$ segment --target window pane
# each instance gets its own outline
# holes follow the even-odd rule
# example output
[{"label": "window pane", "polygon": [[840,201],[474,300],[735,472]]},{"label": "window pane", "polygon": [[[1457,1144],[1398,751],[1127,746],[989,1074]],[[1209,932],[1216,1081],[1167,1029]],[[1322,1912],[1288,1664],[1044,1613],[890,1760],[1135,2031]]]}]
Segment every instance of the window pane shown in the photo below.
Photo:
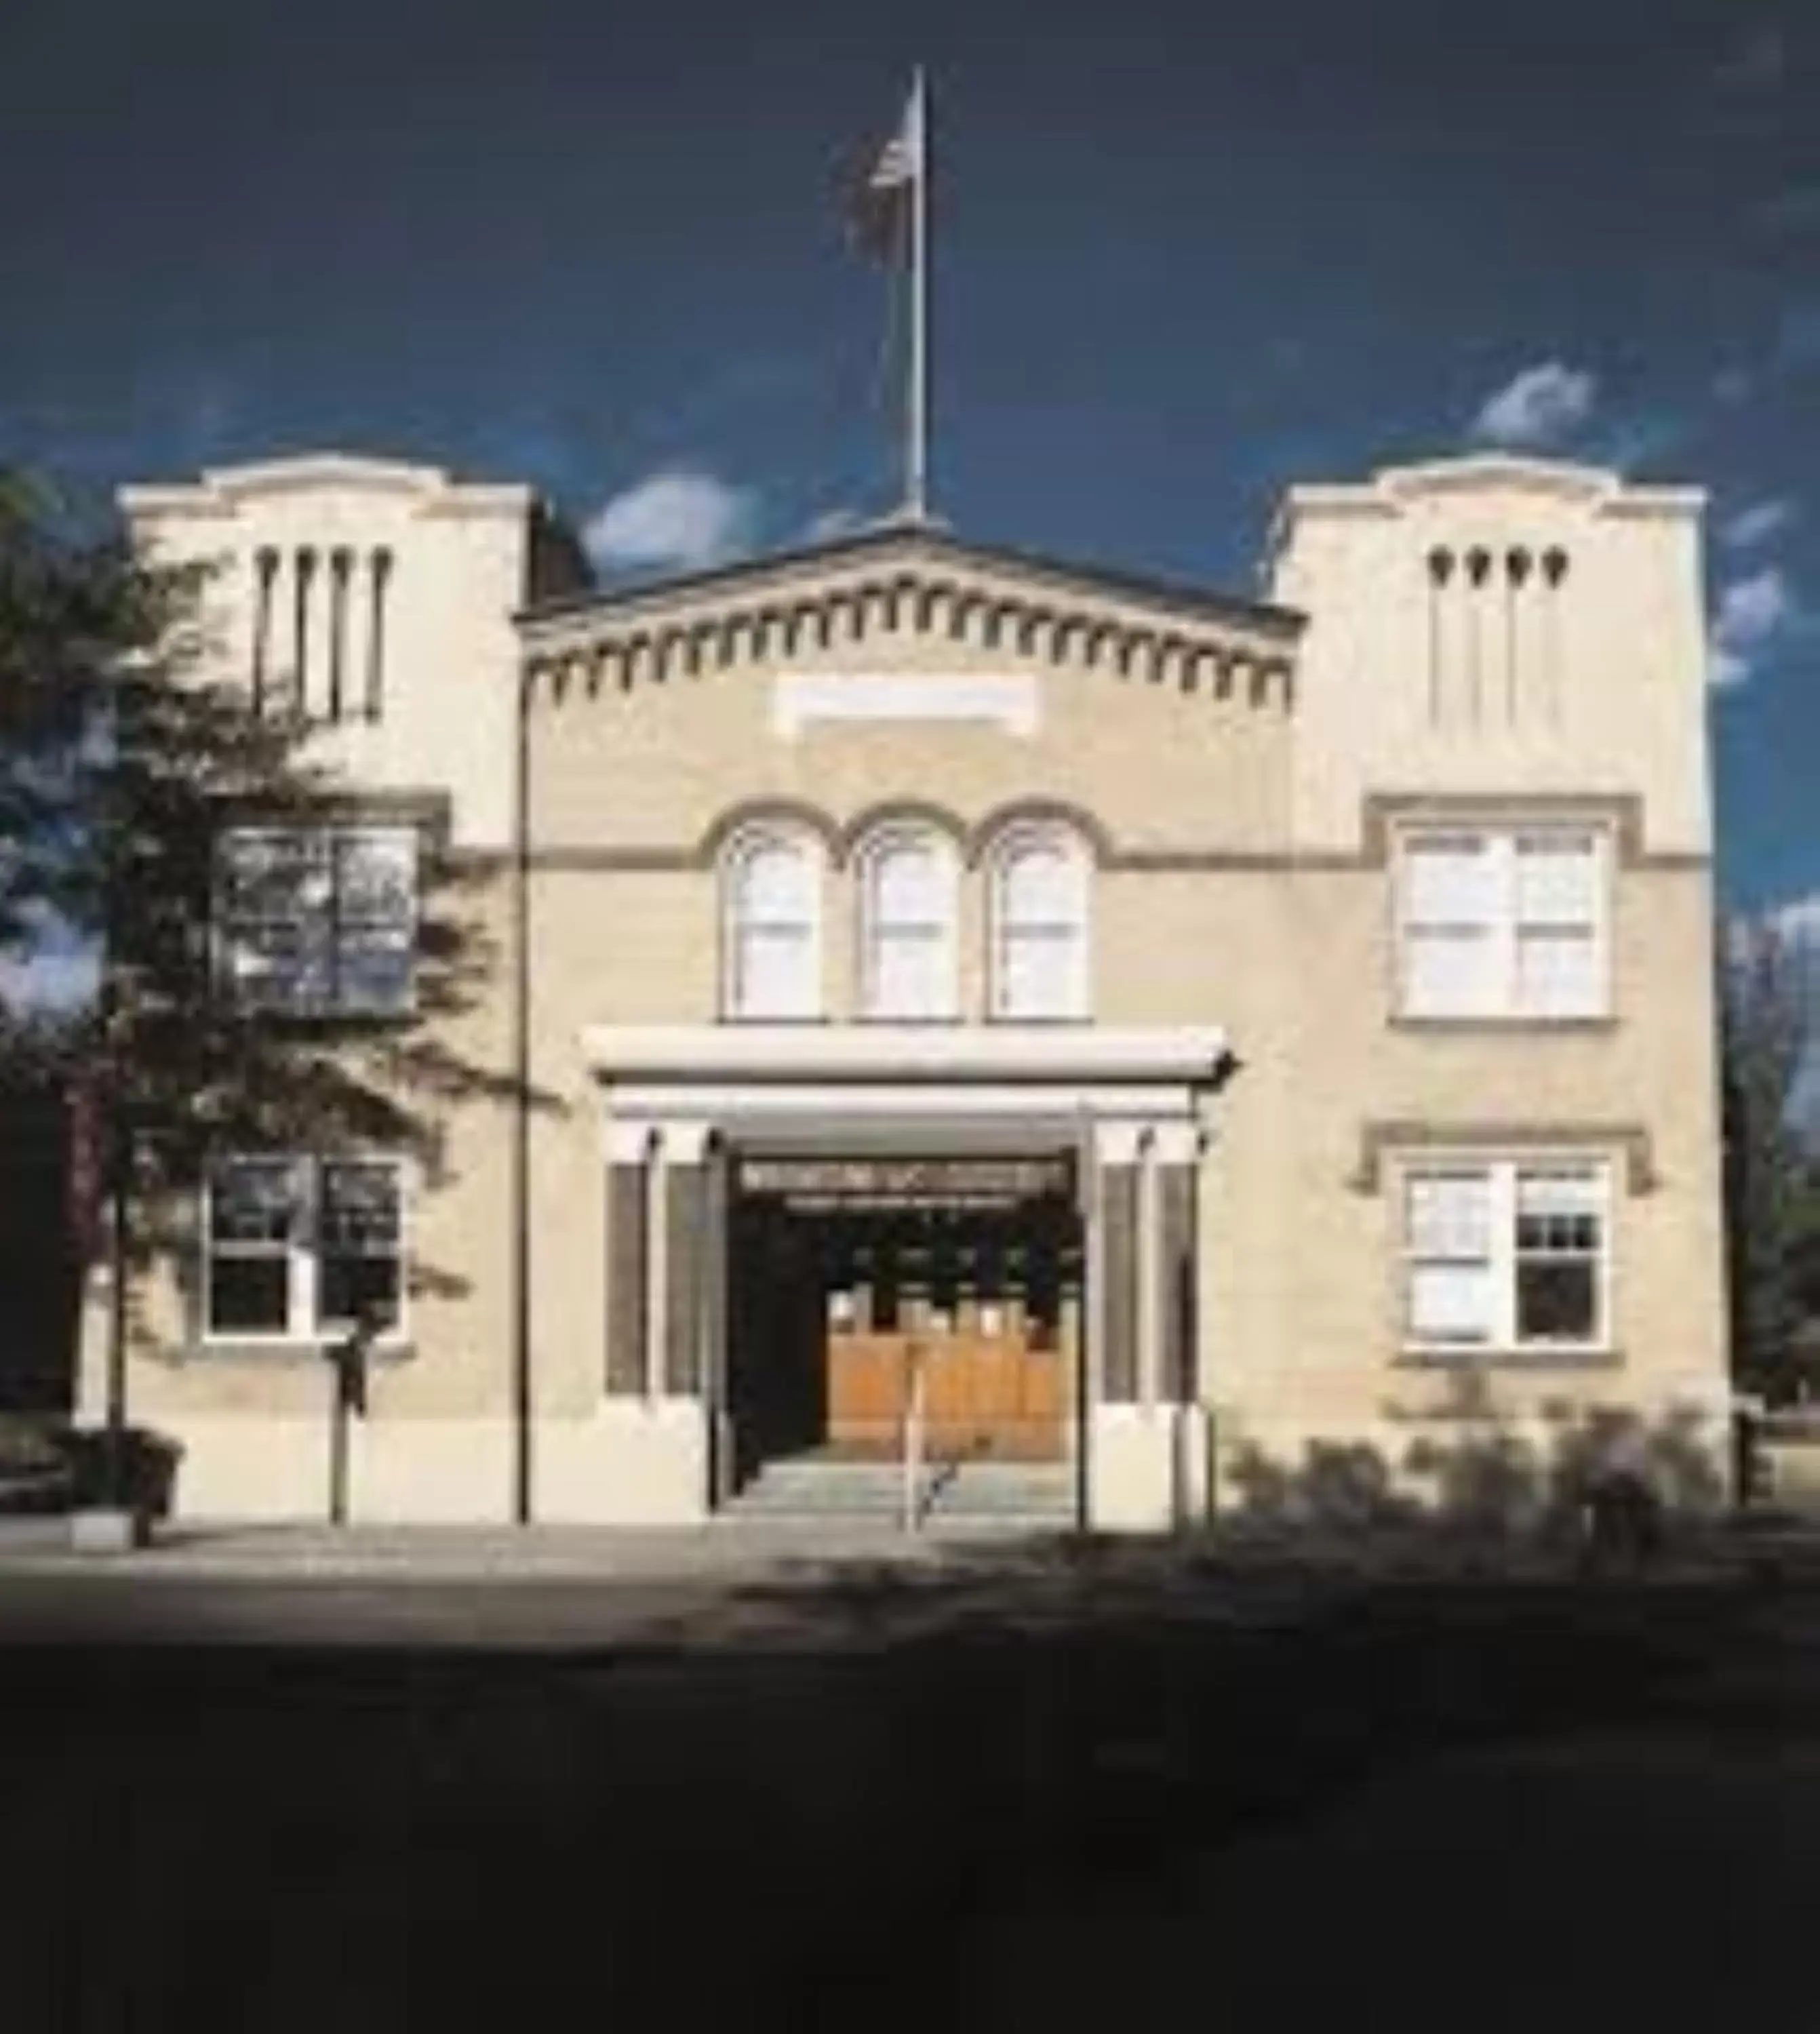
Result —
[{"label": "window pane", "polygon": [[1464,929],[1433,930],[1410,929],[1405,936],[1405,1010],[1415,1015],[1450,1015],[1494,1013],[1499,1007],[1501,988],[1496,943],[1486,931]]},{"label": "window pane", "polygon": [[1597,860],[1594,836],[1585,834],[1540,835],[1520,836],[1517,844],[1518,912],[1522,921],[1590,925],[1595,920],[1597,907]]},{"label": "window pane", "polygon": [[1596,1334],[1597,1262],[1590,1257],[1522,1257],[1517,1266],[1517,1333],[1520,1341],[1589,1342]]},{"label": "window pane", "polygon": [[399,1173],[394,1165],[381,1160],[327,1161],[321,1168],[317,1233],[320,1260],[318,1300],[321,1325],[351,1324],[365,1306],[370,1306],[381,1325],[388,1325],[398,1318],[400,1225]]},{"label": "window pane", "polygon": [[1414,1338],[1426,1342],[1484,1342],[1491,1338],[1494,1312],[1492,1274],[1488,1265],[1465,1263],[1415,1263],[1409,1269],[1409,1330]]},{"label": "window pane", "polygon": [[872,876],[876,914],[880,924],[942,924],[948,917],[948,858],[932,844],[916,842],[890,846],[880,851],[872,864]]},{"label": "window pane", "polygon": [[817,985],[812,978],[813,946],[805,929],[765,925],[745,926],[737,935],[734,960],[734,1006],[737,1014],[748,1017],[793,1017],[815,1015],[818,1007]]},{"label": "window pane", "polygon": [[1499,884],[1496,861],[1489,839],[1469,835],[1438,835],[1407,842],[1403,860],[1404,916],[1409,923],[1491,924],[1499,914]]},{"label": "window pane", "polygon": [[1603,1198],[1600,1176],[1589,1169],[1554,1171],[1525,1169],[1520,1173],[1517,1184],[1517,1204],[1520,1214],[1539,1215],[1597,1215],[1601,1211]]},{"label": "window pane", "polygon": [[736,886],[736,909],[742,918],[803,923],[812,921],[816,905],[816,865],[809,852],[800,842],[767,842],[749,850],[741,860]]},{"label": "window pane", "polygon": [[1046,844],[1019,848],[1004,858],[1000,872],[1000,910],[1008,924],[1067,924],[1078,918],[1082,904],[1079,858],[1057,845]]},{"label": "window pane", "polygon": [[875,937],[873,978],[873,1015],[922,1019],[948,1015],[951,1004],[945,941],[934,932],[880,929]]},{"label": "window pane", "polygon": [[1411,1176],[1407,1187],[1408,1249],[1412,1255],[1424,1257],[1488,1258],[1491,1249],[1491,1184],[1488,1173],[1428,1173]]},{"label": "window pane", "polygon": [[1523,929],[1519,933],[1517,947],[1518,1008],[1527,1014],[1551,1015],[1593,1015],[1599,1014],[1602,1002],[1596,944],[1590,930]]},{"label": "window pane", "polygon": [[414,942],[410,932],[343,926],[340,944],[337,1008],[347,1011],[394,1013],[410,1009],[412,999]]},{"label": "window pane", "polygon": [[212,1256],[208,1270],[208,1320],[211,1333],[283,1334],[288,1327],[289,1262],[287,1254]]},{"label": "window pane", "polygon": [[408,928],[415,919],[417,872],[416,836],[410,828],[351,831],[339,837],[340,914],[343,921]]},{"label": "window pane", "polygon": [[212,1176],[209,1233],[214,1243],[287,1244],[295,1232],[301,1211],[300,1187],[297,1166],[290,1159],[231,1161],[217,1166]]},{"label": "window pane", "polygon": [[1077,943],[1067,930],[1008,928],[1000,944],[1000,1010],[1011,1017],[1064,1017],[1078,1014]]},{"label": "window pane", "polygon": [[322,1168],[317,1233],[324,1248],[396,1249],[400,1232],[399,1177],[396,1168],[388,1161],[345,1160],[325,1162]]},{"label": "window pane", "polygon": [[396,1255],[362,1255],[325,1252],[321,1260],[319,1289],[320,1323],[322,1327],[350,1326],[369,1312],[378,1327],[394,1325],[399,1319],[400,1266]]}]

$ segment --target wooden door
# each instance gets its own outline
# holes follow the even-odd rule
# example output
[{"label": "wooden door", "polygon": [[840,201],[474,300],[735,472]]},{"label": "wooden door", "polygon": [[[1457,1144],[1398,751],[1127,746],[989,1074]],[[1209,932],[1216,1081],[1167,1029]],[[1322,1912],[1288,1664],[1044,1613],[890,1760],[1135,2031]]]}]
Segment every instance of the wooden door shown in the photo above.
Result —
[{"label": "wooden door", "polygon": [[861,1451],[895,1454],[901,1447],[914,1352],[923,1363],[926,1445],[934,1454],[1041,1458],[1060,1454],[1068,1394],[1060,1347],[1038,1345],[1025,1332],[933,1329],[915,1333],[900,1331],[831,1331],[827,1347],[828,1432],[831,1443]]}]

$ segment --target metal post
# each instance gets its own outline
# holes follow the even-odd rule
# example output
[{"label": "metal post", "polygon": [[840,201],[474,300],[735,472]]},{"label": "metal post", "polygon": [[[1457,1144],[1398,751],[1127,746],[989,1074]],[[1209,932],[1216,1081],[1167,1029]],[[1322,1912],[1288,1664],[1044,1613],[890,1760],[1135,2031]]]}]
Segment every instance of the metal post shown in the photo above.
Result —
[{"label": "metal post", "polygon": [[912,1337],[906,1344],[907,1378],[902,1461],[902,1525],[906,1533],[916,1533],[921,1523],[921,1491],[925,1448],[924,1353],[921,1337]]},{"label": "metal post", "polygon": [[927,88],[923,70],[918,66],[914,79],[910,115],[913,168],[911,186],[911,319],[906,486],[907,516],[920,524],[928,513],[929,378],[929,245],[928,205],[930,163]]}]

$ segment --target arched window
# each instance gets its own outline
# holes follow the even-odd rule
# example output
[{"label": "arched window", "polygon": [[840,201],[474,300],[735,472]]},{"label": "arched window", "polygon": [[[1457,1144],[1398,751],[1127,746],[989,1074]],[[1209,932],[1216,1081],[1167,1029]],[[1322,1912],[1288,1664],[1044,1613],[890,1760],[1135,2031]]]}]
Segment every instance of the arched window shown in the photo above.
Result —
[{"label": "arched window", "polygon": [[1064,827],[1019,828],[1006,839],[993,857],[990,903],[992,1008],[993,1016],[1011,1020],[1083,1019],[1090,1014],[1089,902],[1090,863],[1081,841]]},{"label": "arched window", "polygon": [[745,1020],[806,1019],[822,1015],[821,912],[822,858],[819,846],[803,834],[768,829],[741,837],[727,855],[723,880],[723,1009],[726,1017]]},{"label": "arched window", "polygon": [[882,833],[861,853],[861,940],[862,1008],[869,1018],[921,1020],[953,1019],[958,1013],[957,961],[958,865],[953,846],[939,833],[925,827],[892,827]]}]

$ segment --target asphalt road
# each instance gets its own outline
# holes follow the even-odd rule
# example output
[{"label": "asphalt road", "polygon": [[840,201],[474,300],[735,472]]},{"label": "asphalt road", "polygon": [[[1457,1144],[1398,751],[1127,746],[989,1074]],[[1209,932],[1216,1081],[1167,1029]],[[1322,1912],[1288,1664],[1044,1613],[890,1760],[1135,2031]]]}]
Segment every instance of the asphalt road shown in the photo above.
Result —
[{"label": "asphalt road", "polygon": [[435,2025],[804,2027],[1303,2026],[1814,2028],[1811,1913],[1820,1868],[1820,1578],[1732,1574],[1591,1587],[1485,1574],[1398,1580],[1156,1563],[1121,1573],[987,1567],[959,1574],[852,1570],[837,1580],[418,1585],[0,1580],[0,2025],[14,2029],[396,2028]]}]

